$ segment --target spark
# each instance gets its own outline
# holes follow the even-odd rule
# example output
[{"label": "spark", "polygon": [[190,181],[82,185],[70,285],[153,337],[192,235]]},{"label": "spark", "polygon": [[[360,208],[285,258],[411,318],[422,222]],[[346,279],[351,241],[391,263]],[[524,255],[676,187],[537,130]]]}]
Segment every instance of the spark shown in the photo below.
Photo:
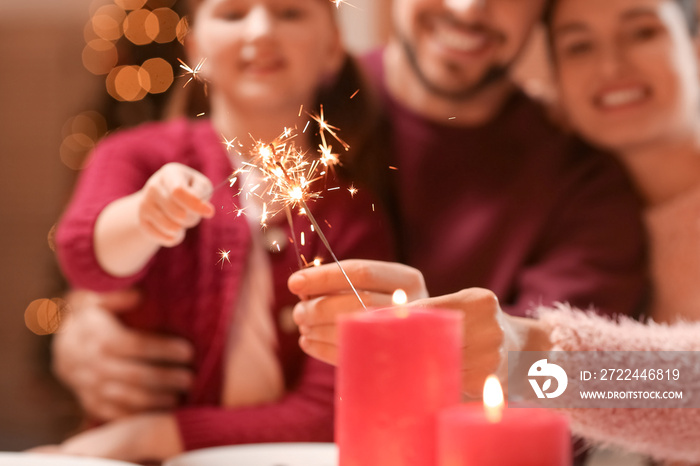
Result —
[{"label": "spark", "polygon": [[322,259],[317,257],[313,261],[313,266],[315,267],[319,267],[322,263]]},{"label": "spark", "polygon": [[320,107],[320,112],[318,115],[310,114],[311,118],[318,123],[320,130],[320,134],[323,147],[328,146],[325,137],[325,132],[328,132],[332,136],[344,147],[346,151],[349,150],[349,145],[341,139],[339,137],[336,133],[340,129],[329,124],[324,118],[324,110],[322,104]]},{"label": "spark", "polygon": [[222,135],[223,142],[226,147],[227,150],[235,150],[235,145],[234,145],[237,139],[235,136],[233,139],[229,140],[223,136]]},{"label": "spark", "polygon": [[200,117],[201,117],[205,115],[207,113],[203,112],[201,113],[200,113],[195,116]]},{"label": "spark", "polygon": [[352,198],[354,198],[355,195],[358,191],[358,189],[353,186],[355,185],[351,185],[349,189],[348,187],[348,191],[350,192]]},{"label": "spark", "polygon": [[[323,106],[320,113],[312,118],[319,123],[321,141],[319,158],[308,157],[306,152],[296,147],[293,140],[297,135],[290,128],[285,128],[283,133],[270,143],[254,139],[249,156],[229,178],[247,177],[240,184],[238,195],[243,194],[247,197],[256,196],[262,203],[260,223],[265,228],[268,220],[282,211],[286,211],[291,230],[295,231],[291,220],[291,210],[295,208],[304,213],[311,224],[311,231],[316,233],[338,267],[361,305],[366,308],[364,303],[333,251],[328,241],[308,207],[307,202],[320,198],[322,191],[317,188],[318,181],[324,179],[327,172],[326,167],[333,167],[339,163],[339,157],[332,153],[332,148],[326,143],[325,132],[329,133],[347,149],[350,147],[336,135],[337,128],[328,124],[323,115]],[[297,250],[297,257],[306,262]],[[251,188],[246,188],[251,184],[255,185]],[[331,227],[327,220],[325,224]]]},{"label": "spark", "polygon": [[305,244],[305,233],[303,232],[302,231],[300,236],[301,240],[301,245],[304,246]]},{"label": "spark", "polygon": [[350,97],[350,99],[352,99],[359,93],[360,89],[357,89]]},{"label": "spark", "polygon": [[332,151],[332,146],[325,146],[321,144],[319,147],[319,152],[321,155],[321,162],[324,166],[331,167],[339,164],[340,163],[338,154],[334,154]]},{"label": "spark", "polygon": [[192,80],[203,80],[199,75],[204,64],[207,58],[202,58],[194,68],[192,68],[179,58],[177,59],[180,63],[180,67],[186,72],[180,77],[190,76],[188,80],[183,86],[183,88],[187,86]]},{"label": "spark", "polygon": [[220,256],[219,262],[218,260],[216,264],[220,263],[223,270],[224,262],[228,262],[230,265],[230,258],[229,256],[231,251],[225,251],[221,249],[217,252]]}]

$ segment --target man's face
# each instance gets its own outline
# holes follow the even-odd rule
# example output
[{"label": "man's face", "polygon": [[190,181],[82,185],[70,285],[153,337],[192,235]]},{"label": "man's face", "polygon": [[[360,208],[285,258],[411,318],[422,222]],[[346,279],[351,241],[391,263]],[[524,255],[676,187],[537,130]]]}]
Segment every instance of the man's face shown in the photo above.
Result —
[{"label": "man's face", "polygon": [[490,84],[503,79],[511,63],[515,60],[526,41],[533,26],[540,17],[545,0],[394,0],[393,16],[397,39],[401,44],[413,71],[429,91],[445,98],[462,99],[471,97]]}]

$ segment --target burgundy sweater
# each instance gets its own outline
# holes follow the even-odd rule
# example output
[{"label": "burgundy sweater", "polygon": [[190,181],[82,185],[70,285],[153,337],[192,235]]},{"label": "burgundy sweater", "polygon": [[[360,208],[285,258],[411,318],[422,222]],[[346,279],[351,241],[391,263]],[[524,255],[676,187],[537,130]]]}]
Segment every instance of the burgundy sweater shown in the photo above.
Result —
[{"label": "burgundy sweater", "polygon": [[[287,393],[280,401],[271,404],[232,409],[221,408],[220,401],[223,380],[224,350],[250,243],[248,220],[235,214],[238,201],[234,190],[225,187],[214,192],[211,200],[217,211],[215,217],[188,231],[184,243],[172,248],[162,248],[144,269],[133,276],[118,279],[105,273],[96,261],[93,245],[94,224],[101,210],[113,201],[139,190],[154,172],[167,162],[178,162],[203,172],[216,186],[233,172],[222,143],[207,120],[193,122],[182,119],[173,122],[149,124],[108,137],[96,149],[79,181],[71,202],[60,223],[57,234],[57,252],[62,269],[73,287],[105,291],[137,286],[144,292],[142,309],[127,315],[128,324],[134,327],[183,337],[191,341],[196,350],[194,386],[175,413],[186,450],[226,444],[297,441],[332,441],[333,432],[334,369],[305,355],[298,346],[298,332],[291,320],[291,309],[298,299],[287,290],[287,277],[298,268],[295,249],[284,240],[291,237],[286,221],[277,227],[282,230],[282,252],[270,252],[274,289],[273,317],[279,344],[277,354],[284,374]],[[384,218],[361,192],[352,199],[346,188],[324,192],[324,198],[309,205],[338,257],[392,260],[394,250]],[[309,261],[318,256],[326,262],[330,260],[317,235],[311,233],[306,217],[295,217],[296,235],[305,230],[306,244],[301,250]],[[230,251],[229,262],[220,263],[220,250]]]},{"label": "burgundy sweater", "polygon": [[381,52],[366,56],[364,63],[383,102],[392,126],[392,149],[387,160],[377,164],[387,183],[391,182],[402,260],[422,271],[431,295],[441,295],[469,287],[486,287],[496,292],[505,311],[522,316],[534,306],[562,301],[584,309],[592,306],[605,313],[633,314],[642,303],[646,287],[644,230],[641,218],[641,205],[624,170],[612,156],[599,153],[551,125],[542,107],[517,91],[494,119],[480,126],[452,126],[428,120],[403,106],[391,97],[385,87]]}]

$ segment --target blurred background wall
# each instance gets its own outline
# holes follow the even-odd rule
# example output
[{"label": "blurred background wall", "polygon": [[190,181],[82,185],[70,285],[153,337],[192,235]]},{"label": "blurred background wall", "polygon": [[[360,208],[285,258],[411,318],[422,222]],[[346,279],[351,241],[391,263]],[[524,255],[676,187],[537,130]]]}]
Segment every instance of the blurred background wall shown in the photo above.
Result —
[{"label": "blurred background wall", "polygon": [[47,369],[47,338],[34,335],[24,324],[24,311],[32,300],[59,295],[61,284],[47,239],[50,228],[57,218],[69,189],[73,174],[61,161],[59,155],[62,127],[67,119],[89,105],[99,85],[99,79],[86,72],[82,67],[83,27],[88,18],[87,2],[83,0],[29,0],[19,1],[1,0],[0,5],[0,63],[4,64],[0,73],[0,450],[13,450],[56,440],[62,429],[72,425],[74,410],[69,398],[52,380]]}]

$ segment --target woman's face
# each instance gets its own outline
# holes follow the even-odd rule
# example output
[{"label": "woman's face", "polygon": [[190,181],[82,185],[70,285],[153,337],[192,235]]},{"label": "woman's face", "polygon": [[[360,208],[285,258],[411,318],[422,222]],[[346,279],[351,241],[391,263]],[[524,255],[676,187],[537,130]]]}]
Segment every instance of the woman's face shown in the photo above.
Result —
[{"label": "woman's face", "polygon": [[552,37],[562,100],[575,128],[592,143],[619,152],[651,144],[683,137],[693,131],[697,125],[700,101],[697,48],[680,8],[674,0],[558,0],[552,24]]},{"label": "woman's face", "polygon": [[201,74],[219,95],[223,96],[231,105],[264,108],[277,108],[311,103],[321,82],[337,70],[342,62],[343,52],[337,28],[327,0],[201,0],[196,10],[188,50],[192,63],[205,59]]}]

